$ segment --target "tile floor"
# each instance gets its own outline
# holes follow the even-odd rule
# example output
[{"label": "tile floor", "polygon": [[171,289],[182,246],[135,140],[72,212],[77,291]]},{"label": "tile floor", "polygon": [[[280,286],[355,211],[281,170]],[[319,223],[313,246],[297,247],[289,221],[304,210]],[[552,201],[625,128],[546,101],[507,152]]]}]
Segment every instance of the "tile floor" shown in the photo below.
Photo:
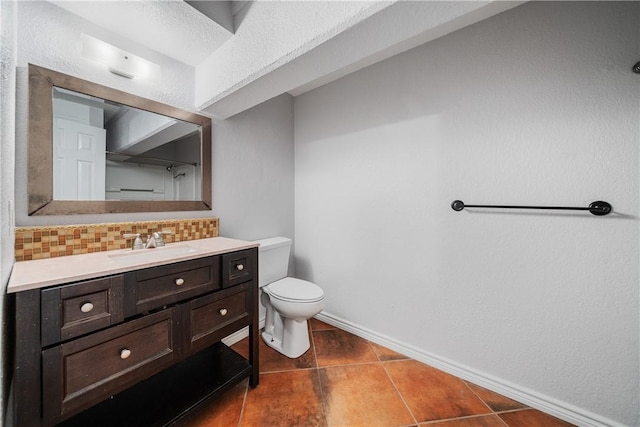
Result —
[{"label": "tile floor", "polygon": [[[368,427],[379,426],[479,427],[541,427],[572,426],[567,423],[488,390],[411,359],[312,318],[310,322],[312,346],[304,355],[295,360],[286,358],[260,342],[260,385],[252,390],[245,380],[218,400],[191,414],[186,423],[188,427],[205,426],[239,427],[358,426]],[[245,356],[249,350],[246,338],[231,348]]]}]

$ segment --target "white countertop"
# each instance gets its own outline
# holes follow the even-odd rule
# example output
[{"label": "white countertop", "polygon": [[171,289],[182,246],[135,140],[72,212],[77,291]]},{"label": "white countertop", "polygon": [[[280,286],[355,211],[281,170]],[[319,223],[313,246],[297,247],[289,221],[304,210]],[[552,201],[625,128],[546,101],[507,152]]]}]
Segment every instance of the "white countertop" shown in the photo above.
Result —
[{"label": "white countertop", "polygon": [[258,243],[219,237],[171,243],[159,248],[135,250],[127,249],[26,261],[15,262],[6,292],[11,293],[100,277],[181,261],[257,247]]}]

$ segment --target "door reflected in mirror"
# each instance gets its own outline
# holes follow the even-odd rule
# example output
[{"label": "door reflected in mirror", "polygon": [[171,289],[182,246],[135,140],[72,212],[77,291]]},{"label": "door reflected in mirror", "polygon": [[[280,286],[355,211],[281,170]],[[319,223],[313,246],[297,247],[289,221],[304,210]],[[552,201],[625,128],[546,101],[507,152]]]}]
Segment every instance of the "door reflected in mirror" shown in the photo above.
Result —
[{"label": "door reflected in mirror", "polygon": [[53,200],[138,200],[155,201],[178,200],[198,200],[200,196],[201,166],[200,157],[201,135],[199,125],[58,87],[53,87]]}]

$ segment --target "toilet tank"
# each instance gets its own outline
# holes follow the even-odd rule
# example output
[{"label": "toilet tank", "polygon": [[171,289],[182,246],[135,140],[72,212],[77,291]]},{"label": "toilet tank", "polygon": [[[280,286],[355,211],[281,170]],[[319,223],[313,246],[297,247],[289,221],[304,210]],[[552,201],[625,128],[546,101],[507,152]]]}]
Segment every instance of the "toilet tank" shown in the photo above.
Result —
[{"label": "toilet tank", "polygon": [[287,277],[289,257],[292,240],[285,237],[274,237],[255,241],[255,243],[259,243],[259,258],[258,262],[259,268],[259,286],[261,287],[281,279]]}]

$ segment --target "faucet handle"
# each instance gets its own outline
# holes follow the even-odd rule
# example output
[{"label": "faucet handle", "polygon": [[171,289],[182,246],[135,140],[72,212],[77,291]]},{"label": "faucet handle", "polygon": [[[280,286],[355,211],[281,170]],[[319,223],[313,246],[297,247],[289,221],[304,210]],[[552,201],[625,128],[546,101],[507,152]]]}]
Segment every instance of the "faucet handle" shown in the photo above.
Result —
[{"label": "faucet handle", "polygon": [[126,239],[135,239],[132,245],[132,250],[143,249],[144,245],[141,238],[140,237],[140,233],[126,233],[121,236]]},{"label": "faucet handle", "polygon": [[168,230],[161,230],[163,231],[158,231],[153,233],[154,238],[156,242],[156,247],[164,246],[165,244],[164,240],[162,236],[172,234],[172,232]]}]

